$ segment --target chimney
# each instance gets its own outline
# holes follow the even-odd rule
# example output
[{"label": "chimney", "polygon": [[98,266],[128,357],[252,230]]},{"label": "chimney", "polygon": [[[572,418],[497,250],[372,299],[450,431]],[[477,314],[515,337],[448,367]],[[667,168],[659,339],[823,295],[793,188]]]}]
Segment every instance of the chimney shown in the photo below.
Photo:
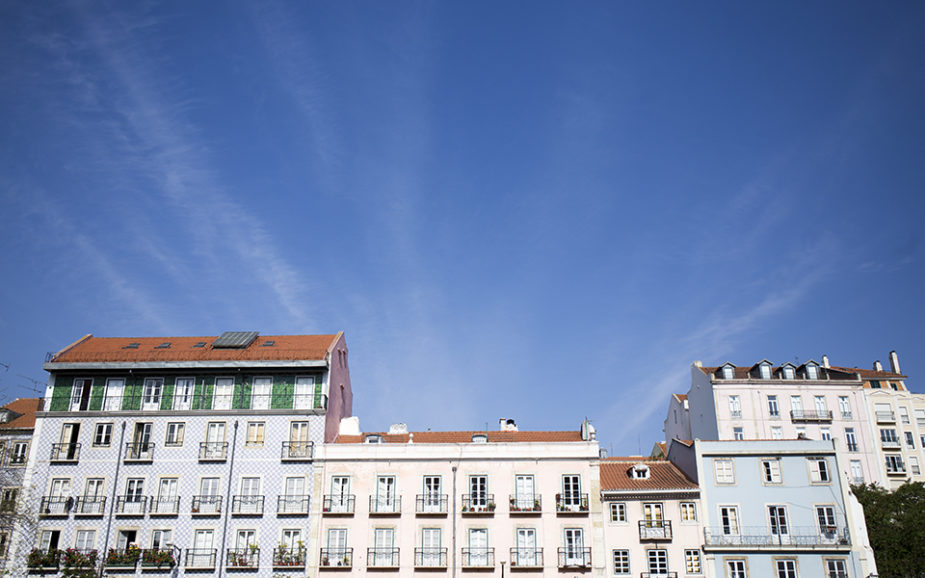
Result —
[{"label": "chimney", "polygon": [[515,422],[515,420],[506,418],[499,418],[499,427],[500,431],[518,431],[518,428]]},{"label": "chimney", "polygon": [[695,367],[700,368],[702,368],[702,361],[700,360],[695,360],[692,365]]},{"label": "chimney", "polygon": [[876,360],[873,365],[873,370],[882,372],[883,370],[882,363],[878,360]]},{"label": "chimney", "polygon": [[407,424],[403,423],[398,423],[390,425],[389,434],[407,434],[408,432]]},{"label": "chimney", "polygon": [[830,366],[829,359],[827,355],[823,354],[822,357],[822,366],[825,368],[830,368]]},{"label": "chimney", "polygon": [[896,374],[901,374],[900,366],[899,365],[898,356],[895,350],[891,350],[889,354],[890,364],[892,372]]},{"label": "chimney", "polygon": [[360,435],[359,417],[354,416],[341,419],[339,427],[339,435]]}]

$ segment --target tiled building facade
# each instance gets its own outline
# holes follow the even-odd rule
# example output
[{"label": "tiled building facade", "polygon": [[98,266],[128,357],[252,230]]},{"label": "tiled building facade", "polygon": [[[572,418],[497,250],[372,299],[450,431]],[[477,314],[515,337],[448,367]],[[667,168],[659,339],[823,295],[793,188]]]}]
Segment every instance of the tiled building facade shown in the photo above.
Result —
[{"label": "tiled building facade", "polygon": [[31,547],[31,542],[24,545],[23,534],[29,534],[33,520],[24,504],[28,499],[28,494],[25,490],[24,481],[32,441],[36,412],[42,408],[43,398],[26,398],[13,401],[0,409],[0,570],[10,572],[15,568],[17,557],[26,555],[23,550]]}]

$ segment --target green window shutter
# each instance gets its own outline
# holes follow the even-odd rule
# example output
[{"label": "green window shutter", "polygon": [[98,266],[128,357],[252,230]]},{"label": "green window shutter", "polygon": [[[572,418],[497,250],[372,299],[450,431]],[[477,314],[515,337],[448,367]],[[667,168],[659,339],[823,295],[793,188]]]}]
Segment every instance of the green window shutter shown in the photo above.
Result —
[{"label": "green window shutter", "polygon": [[50,404],[49,411],[68,411],[73,384],[72,378],[69,385],[58,385],[57,380],[52,392],[52,398]]},{"label": "green window shutter", "polygon": [[93,411],[100,411],[102,408],[105,389],[105,377],[94,377],[94,384],[91,389],[91,396],[89,401],[88,410]]},{"label": "green window shutter", "polygon": [[160,410],[170,410],[173,406],[173,399],[175,388],[175,377],[165,377],[162,396],[161,405]]}]

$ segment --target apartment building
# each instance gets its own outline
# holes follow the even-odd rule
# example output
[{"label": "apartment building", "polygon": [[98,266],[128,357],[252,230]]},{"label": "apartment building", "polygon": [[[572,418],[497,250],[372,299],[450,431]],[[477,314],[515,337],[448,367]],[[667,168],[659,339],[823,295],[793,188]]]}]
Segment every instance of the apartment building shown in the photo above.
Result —
[{"label": "apartment building", "polygon": [[607,554],[607,575],[676,578],[680,576],[704,576],[702,545],[703,541],[700,494],[697,484],[670,461],[620,457],[601,460],[601,497],[604,520],[604,549]]},{"label": "apartment building", "polygon": [[0,570],[7,572],[13,570],[22,535],[30,530],[31,520],[23,503],[27,500],[27,495],[24,491],[24,480],[32,439],[36,413],[42,408],[43,398],[27,398],[16,400],[0,408]]},{"label": "apartment building", "polygon": [[[884,403],[897,410],[902,406],[913,412],[912,394],[906,389],[895,352],[891,352],[892,371],[884,371],[878,361],[872,370],[833,366],[825,355],[821,363],[811,360],[799,365],[788,363],[776,365],[767,360],[741,367],[729,362],[709,368],[696,361],[691,368],[691,385],[688,393],[672,395],[664,425],[667,443],[674,439],[737,440],[840,439],[839,450],[843,452],[841,462],[852,483],[877,483],[887,487],[895,486],[895,481],[906,477],[905,463],[911,463],[913,450],[921,450],[920,432],[913,423],[899,430],[889,427],[878,429],[875,409],[880,402],[883,418],[892,411]],[[909,398],[907,403],[898,405],[892,401],[871,401],[876,387],[892,399]],[[907,445],[907,433],[917,437],[918,449]]]},{"label": "apartment building", "polygon": [[521,431],[512,420],[502,420],[498,431],[410,431],[399,423],[388,432],[360,433],[358,421],[346,419],[336,443],[321,448],[316,461],[316,501],[323,503],[318,535],[310,540],[319,547],[311,556],[318,561],[319,573],[349,569],[354,576],[385,571],[406,577],[422,571],[457,575],[457,571],[500,576],[506,571],[537,575],[604,575],[606,571],[602,540],[599,463],[599,449],[593,427],[587,422],[574,431]]},{"label": "apartment building", "polygon": [[[260,336],[257,332],[229,332],[213,337],[103,338],[88,335],[52,356],[44,367],[50,374],[44,410],[37,414],[30,467],[25,483],[35,489],[36,532],[28,540],[35,549],[19,566],[54,574],[62,564],[84,564],[126,574],[159,572],[209,574],[237,570],[264,577],[279,571],[305,574],[311,515],[321,507],[312,503],[315,448],[336,436],[340,419],[351,414],[352,396],[344,334]],[[68,557],[59,553],[72,548]]]},{"label": "apartment building", "polygon": [[669,450],[669,459],[699,483],[702,506],[704,569],[707,576],[731,578],[795,578],[802,576],[837,578],[866,578],[876,574],[875,562],[867,538],[862,509],[848,490],[846,478],[842,475],[835,440],[696,441],[689,443],[674,443]]}]

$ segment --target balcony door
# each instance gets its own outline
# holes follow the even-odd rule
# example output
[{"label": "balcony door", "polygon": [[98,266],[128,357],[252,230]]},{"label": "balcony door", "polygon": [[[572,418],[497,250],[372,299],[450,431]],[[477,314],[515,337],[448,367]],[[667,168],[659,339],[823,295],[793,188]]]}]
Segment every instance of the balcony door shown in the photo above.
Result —
[{"label": "balcony door", "polygon": [[253,380],[251,409],[270,409],[270,401],[273,379],[269,377],[258,377]]},{"label": "balcony door", "polygon": [[331,506],[331,512],[346,512],[349,510],[350,480],[349,476],[333,476],[332,481]]},{"label": "balcony door", "polygon": [[177,378],[174,391],[173,402],[173,410],[187,410],[191,408],[194,389],[194,378]]},{"label": "balcony door", "polygon": [[168,513],[177,511],[177,506],[178,478],[163,478],[159,481],[158,494],[158,502],[155,507],[162,512]]},{"label": "balcony door", "polygon": [[101,478],[88,478],[86,481],[85,490],[80,510],[81,514],[103,513],[103,504],[101,503],[104,495],[104,480]]},{"label": "balcony door", "polygon": [[530,475],[519,475],[515,477],[515,506],[520,510],[532,511],[535,506],[535,483],[534,476]]},{"label": "balcony door", "polygon": [[344,565],[344,559],[347,555],[347,529],[328,529],[328,552],[329,564],[332,566],[339,566]]},{"label": "balcony door", "polygon": [[567,475],[563,477],[563,504],[568,511],[576,511],[580,509],[581,503],[581,499],[580,476],[576,475]]},{"label": "balcony door", "polygon": [[281,511],[288,513],[295,513],[305,511],[307,504],[303,504],[303,500],[307,499],[304,495],[305,479],[301,477],[287,477],[285,480],[283,502]]},{"label": "balcony door", "polygon": [[662,504],[658,503],[645,503],[643,507],[644,513],[645,526],[648,528],[661,528],[663,524],[663,517]]},{"label": "balcony door", "polygon": [[49,497],[51,498],[46,506],[45,514],[62,514],[67,512],[67,508],[66,499],[70,496],[71,488],[71,480],[64,478],[56,478],[51,481]]},{"label": "balcony door", "polygon": [[470,476],[470,503],[473,508],[483,508],[487,506],[487,476]]},{"label": "balcony door", "polygon": [[223,378],[216,378],[215,383],[213,408],[218,410],[225,409],[231,409],[232,403],[234,384],[234,378],[225,377]]},{"label": "balcony door", "polygon": [[724,506],[720,508],[720,517],[722,534],[726,536],[737,536],[739,533],[738,510],[736,506]]},{"label": "balcony door", "polygon": [[771,534],[777,537],[779,543],[790,543],[789,529],[786,514],[786,510],[784,506],[768,506],[769,519]]},{"label": "balcony door", "polygon": [[70,411],[83,411],[88,410],[93,379],[78,378],[74,380],[71,394]]},{"label": "balcony door", "polygon": [[188,565],[195,567],[210,567],[214,565],[213,554],[213,542],[214,534],[213,530],[196,530],[194,536],[194,553],[188,556]]},{"label": "balcony door", "polygon": [[424,528],[422,531],[422,566],[433,567],[442,565],[441,554],[441,528]]},{"label": "balcony door", "polygon": [[117,411],[122,409],[122,403],[124,392],[125,380],[122,378],[111,378],[106,380],[106,387],[104,395],[104,405],[103,407],[105,411]]},{"label": "balcony door", "polygon": [[60,440],[61,450],[56,457],[71,460],[77,458],[77,444],[79,440],[80,423],[66,423],[62,425]]},{"label": "balcony door", "polygon": [[218,513],[220,509],[219,506],[219,478],[202,478],[200,484],[200,513]]},{"label": "balcony door", "polygon": [[583,531],[581,528],[565,528],[565,565],[570,566],[585,566],[584,558]]},{"label": "balcony door", "polygon": [[396,511],[395,477],[391,476],[379,476],[377,480],[376,507],[376,512],[391,512]]},{"label": "balcony door", "polygon": [[374,536],[374,553],[372,563],[373,566],[390,566],[395,565],[392,559],[392,550],[394,546],[394,531],[390,528],[376,528]]},{"label": "balcony door", "polygon": [[517,552],[516,561],[518,566],[538,566],[536,547],[536,536],[535,529],[531,528],[517,528],[516,544]]},{"label": "balcony door", "polygon": [[289,452],[289,457],[294,458],[309,458],[309,422],[291,422],[289,438],[290,443]]},{"label": "balcony door", "polygon": [[423,505],[423,512],[441,512],[441,496],[442,488],[440,476],[425,476],[423,479],[424,488]]},{"label": "balcony door", "polygon": [[159,410],[160,408],[163,389],[163,378],[145,378],[143,387],[142,410],[151,411]]},{"label": "balcony door", "polygon": [[313,407],[314,385],[314,378],[309,376],[296,377],[294,391],[294,409],[310,409]]},{"label": "balcony door", "polygon": [[488,566],[488,530],[483,528],[478,529],[470,529],[468,538],[470,555],[469,566]]},{"label": "balcony door", "polygon": [[207,425],[206,446],[203,457],[207,459],[221,459],[224,457],[225,427],[225,422],[209,422]]},{"label": "balcony door", "polygon": [[241,486],[239,511],[243,513],[259,513],[260,509],[260,478],[256,477],[246,477],[241,479]]},{"label": "balcony door", "polygon": [[128,457],[131,459],[140,459],[148,456],[150,450],[150,446],[152,423],[136,423],[134,428],[132,440],[132,447]]}]

